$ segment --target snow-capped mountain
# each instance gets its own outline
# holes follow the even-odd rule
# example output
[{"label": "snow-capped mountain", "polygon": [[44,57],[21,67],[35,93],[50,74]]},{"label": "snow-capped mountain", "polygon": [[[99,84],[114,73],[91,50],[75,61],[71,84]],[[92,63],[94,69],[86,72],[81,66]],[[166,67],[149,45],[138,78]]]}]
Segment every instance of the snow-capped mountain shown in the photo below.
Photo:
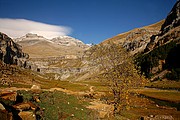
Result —
[{"label": "snow-capped mountain", "polygon": [[29,33],[27,34],[26,35],[19,38],[14,39],[15,42],[24,42],[31,41],[31,43],[35,42],[35,43],[39,41],[44,41],[51,42],[53,44],[65,46],[69,46],[69,47],[73,46],[82,47],[80,48],[85,48],[89,47],[89,46],[85,44],[81,41],[75,38],[68,36],[61,36],[50,39],[48,39],[42,36],[40,36],[36,34]]},{"label": "snow-capped mountain", "polygon": [[85,44],[81,41],[72,37],[68,36],[61,36],[50,39],[48,39],[42,36],[40,36],[36,34],[29,33],[19,38],[13,40],[22,46],[24,51],[30,55],[30,57],[52,57],[57,56],[72,55],[76,55],[76,56],[83,52],[85,50],[91,47]]},{"label": "snow-capped mountain", "polygon": [[55,38],[54,38],[49,41],[51,41],[59,45],[70,46],[77,46],[83,48],[87,48],[88,46],[81,41],[72,37],[68,36],[60,36]]},{"label": "snow-capped mountain", "polygon": [[25,41],[30,40],[48,40],[46,38],[42,36],[38,36],[37,34],[27,33],[26,35],[18,38],[14,39],[15,42]]}]

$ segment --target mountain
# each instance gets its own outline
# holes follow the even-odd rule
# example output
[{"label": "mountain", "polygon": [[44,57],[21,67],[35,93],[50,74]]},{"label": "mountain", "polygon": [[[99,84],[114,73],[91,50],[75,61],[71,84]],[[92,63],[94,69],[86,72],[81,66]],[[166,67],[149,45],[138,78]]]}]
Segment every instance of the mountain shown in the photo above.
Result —
[{"label": "mountain", "polygon": [[160,33],[156,35],[152,36],[150,43],[147,45],[146,50],[145,52],[149,51],[155,48],[156,47],[161,46],[166,43],[172,41],[176,40],[174,39],[179,39],[180,35],[179,30],[180,32],[180,3],[178,0],[177,2],[172,9],[165,20],[164,24],[161,27]]},{"label": "mountain", "polygon": [[105,44],[109,42],[113,42],[118,44],[123,45],[123,47],[127,49],[131,54],[133,54],[144,51],[144,50],[146,47],[146,46],[150,41],[151,36],[159,33],[160,30],[162,25],[164,22],[164,20],[161,21],[151,25],[140,28],[136,28],[127,32],[119,34],[102,42],[102,44]]},{"label": "mountain", "polygon": [[42,58],[66,56],[72,56],[76,57],[82,54],[84,50],[85,50],[90,47],[89,46],[85,44],[81,41],[72,37],[68,36],[61,36],[51,39],[47,39],[42,36],[39,36],[36,34],[29,33],[24,36],[19,38],[14,39],[14,41],[21,45],[24,51],[30,55],[30,58]]},{"label": "mountain", "polygon": [[[180,62],[179,64],[180,58],[179,60],[180,53],[179,55],[180,47],[180,3],[178,0],[170,12],[167,16],[166,19],[151,25],[140,28],[137,28],[127,32],[118,35],[108,39],[102,42],[101,44],[105,44],[109,42],[114,42],[114,43],[122,45],[130,54],[135,56],[136,64],[141,68],[141,72],[144,73],[146,77],[152,77],[153,81],[155,79],[164,77],[169,76],[173,79],[180,79]],[[171,77],[174,76],[176,77]]]},{"label": "mountain", "polygon": [[[180,2],[178,1],[177,1],[165,20],[164,24],[161,27],[159,34],[153,35],[151,36],[150,41],[147,45],[143,53],[138,56],[137,58],[137,62],[138,64],[141,68],[141,70],[147,77],[152,77],[152,78],[152,80],[155,80],[156,78],[160,79],[159,78],[167,77],[168,79],[179,80],[180,78],[180,58],[179,60],[180,52],[179,54],[180,48]],[[154,77],[151,76],[154,75],[156,76]]]},{"label": "mountain", "polygon": [[12,39],[5,34],[0,32],[0,60],[5,63],[8,64],[15,64],[21,66],[23,66],[25,63],[26,59],[28,59],[29,55],[23,52],[21,46],[13,41]]}]

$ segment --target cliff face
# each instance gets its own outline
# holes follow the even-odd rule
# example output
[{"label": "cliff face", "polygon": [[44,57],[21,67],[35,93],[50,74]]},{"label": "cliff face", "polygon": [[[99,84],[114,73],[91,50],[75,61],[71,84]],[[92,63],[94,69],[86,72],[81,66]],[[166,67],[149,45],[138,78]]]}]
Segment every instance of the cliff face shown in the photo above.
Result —
[{"label": "cliff face", "polygon": [[161,26],[164,22],[164,20],[161,21],[151,25],[140,28],[137,28],[132,30],[118,35],[108,39],[103,42],[102,43],[102,44],[106,44],[108,42],[113,42],[121,45],[126,49],[133,55],[140,52],[143,52],[147,45],[150,41],[151,40],[151,36],[154,35],[159,34],[159,32],[161,28]]},{"label": "cliff face", "polygon": [[180,79],[180,71],[179,73],[180,65],[180,58],[179,60],[180,52],[179,54],[180,46],[180,2],[178,1],[177,1],[165,20],[164,24],[161,27],[159,34],[153,35],[151,36],[150,41],[147,45],[143,53],[141,54],[140,55],[137,60],[138,65],[141,66],[141,71],[144,72],[147,77],[149,77],[152,75],[154,75],[164,71],[168,71],[170,73],[164,72],[165,74],[162,75],[162,77],[166,76],[170,76],[171,78],[169,79]]},{"label": "cliff face", "polygon": [[29,56],[28,55],[28,54],[22,52],[21,46],[17,44],[9,37],[5,34],[0,32],[0,60],[5,63],[8,64],[13,64],[17,65],[22,66],[25,64],[26,58],[27,60]]},{"label": "cliff face", "polygon": [[149,42],[146,48],[145,51],[146,52],[150,51],[152,50],[167,43],[171,41],[175,41],[179,39],[180,37],[180,3],[178,0],[177,2],[172,9],[165,20],[164,24],[162,26],[159,34],[155,35],[154,34],[151,38],[150,44]]}]

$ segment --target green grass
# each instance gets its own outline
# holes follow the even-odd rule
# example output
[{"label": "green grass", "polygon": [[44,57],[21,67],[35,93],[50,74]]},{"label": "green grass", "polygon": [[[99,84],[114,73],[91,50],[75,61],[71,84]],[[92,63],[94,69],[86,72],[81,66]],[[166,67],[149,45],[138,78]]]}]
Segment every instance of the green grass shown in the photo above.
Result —
[{"label": "green grass", "polygon": [[[85,107],[89,104],[88,103],[77,97],[70,95],[65,94],[67,93],[59,92],[60,91],[49,92],[45,91],[47,92],[43,92],[39,93],[40,101],[42,102],[38,103],[35,103],[39,105],[41,109],[43,108],[45,109],[44,113],[43,118],[47,120],[55,120],[62,119],[69,120],[73,119],[78,120],[82,120],[93,119],[94,112],[93,112],[89,109],[88,109]],[[30,99],[33,94],[33,92],[19,91],[23,96],[25,100]],[[36,94],[37,96],[37,93]]]}]

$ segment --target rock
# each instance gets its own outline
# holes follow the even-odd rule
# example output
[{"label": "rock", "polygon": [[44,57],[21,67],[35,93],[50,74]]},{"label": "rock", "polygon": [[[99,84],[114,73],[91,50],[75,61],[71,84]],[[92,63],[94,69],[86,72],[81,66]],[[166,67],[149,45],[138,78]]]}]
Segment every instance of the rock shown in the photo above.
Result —
[{"label": "rock", "polygon": [[24,110],[30,110],[31,107],[30,104],[26,103],[20,103],[12,106],[17,110],[23,111]]},{"label": "rock", "polygon": [[26,103],[21,103],[13,105],[13,107],[17,110],[23,111],[26,110],[30,110],[30,109],[35,111],[37,108],[37,106],[30,102],[24,102]]},{"label": "rock", "polygon": [[1,93],[1,98],[6,100],[15,101],[16,101],[17,95],[17,93],[15,92],[3,92],[5,93]]},{"label": "rock", "polygon": [[32,85],[31,89],[36,90],[40,90],[42,88],[38,85]]},{"label": "rock", "polygon": [[0,110],[5,110],[5,108],[0,102]]},{"label": "rock", "polygon": [[40,99],[40,97],[38,96],[34,96],[32,97],[35,102],[41,102]]},{"label": "rock", "polygon": [[150,51],[156,48],[157,47],[161,46],[166,43],[173,40],[179,39],[180,33],[180,25],[179,27],[180,23],[180,1],[178,0],[174,6],[165,20],[164,24],[161,27],[160,33],[156,35],[151,36],[151,40],[150,41],[147,45],[145,49],[145,53],[146,52]]},{"label": "rock", "polygon": [[180,1],[178,0],[177,1],[176,3],[168,15],[163,25],[162,24],[161,32],[162,30],[162,34],[164,34],[171,30],[172,29],[180,25]]},{"label": "rock", "polygon": [[22,120],[36,120],[36,117],[34,113],[32,112],[27,111],[23,111],[18,114]]},{"label": "rock", "polygon": [[0,110],[0,119],[3,120],[15,120],[13,119],[13,115],[10,111],[10,114],[8,111],[4,110]]},{"label": "rock", "polygon": [[141,117],[141,120],[174,120],[174,118],[170,115],[151,115],[147,116]]},{"label": "rock", "polygon": [[0,32],[0,61],[1,59],[4,63],[9,64],[15,64],[23,67],[24,65],[24,63],[28,57],[28,55],[22,52],[22,49],[20,45],[16,43],[9,37],[5,34]]}]

